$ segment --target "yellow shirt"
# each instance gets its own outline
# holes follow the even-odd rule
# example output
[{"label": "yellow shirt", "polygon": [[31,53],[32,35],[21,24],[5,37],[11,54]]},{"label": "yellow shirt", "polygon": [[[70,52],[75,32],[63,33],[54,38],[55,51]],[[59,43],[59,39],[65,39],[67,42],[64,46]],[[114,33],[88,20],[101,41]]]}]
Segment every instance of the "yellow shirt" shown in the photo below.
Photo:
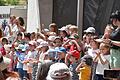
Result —
[{"label": "yellow shirt", "polygon": [[86,65],[84,67],[80,68],[79,80],[90,80],[91,76],[91,67],[90,67]]}]

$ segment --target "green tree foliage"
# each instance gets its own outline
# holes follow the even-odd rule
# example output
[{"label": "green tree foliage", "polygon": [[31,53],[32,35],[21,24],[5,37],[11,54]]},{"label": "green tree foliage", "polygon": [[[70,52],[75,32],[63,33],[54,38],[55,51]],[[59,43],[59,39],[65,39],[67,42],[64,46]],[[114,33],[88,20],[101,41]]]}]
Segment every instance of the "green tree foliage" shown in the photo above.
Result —
[{"label": "green tree foliage", "polygon": [[4,0],[0,0],[0,6],[5,6],[5,4],[6,4]]},{"label": "green tree foliage", "polygon": [[0,6],[11,5],[19,5],[19,0],[0,0]]},{"label": "green tree foliage", "polygon": [[19,0],[6,0],[6,4],[9,5],[18,5],[19,4]]}]

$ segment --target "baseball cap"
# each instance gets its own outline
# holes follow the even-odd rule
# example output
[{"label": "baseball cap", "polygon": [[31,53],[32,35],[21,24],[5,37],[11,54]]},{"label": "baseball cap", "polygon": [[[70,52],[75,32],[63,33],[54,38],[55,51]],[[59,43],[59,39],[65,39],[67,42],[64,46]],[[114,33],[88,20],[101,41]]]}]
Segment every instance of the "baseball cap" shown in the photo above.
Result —
[{"label": "baseball cap", "polygon": [[44,41],[43,40],[37,48],[42,48],[40,47],[48,46],[48,42]]},{"label": "baseball cap", "polygon": [[41,39],[37,39],[38,40],[35,42],[40,43],[45,40]]},{"label": "baseball cap", "polygon": [[19,50],[19,49],[23,51],[26,51],[26,46],[22,44],[19,44],[17,48],[16,46],[16,49]]},{"label": "baseball cap", "polygon": [[54,41],[56,37],[57,36],[49,36],[48,39],[50,41]]},{"label": "baseball cap", "polygon": [[2,63],[1,61],[0,64],[0,70],[2,71],[6,69],[10,63],[11,61],[12,60],[6,57],[2,57],[3,59]]},{"label": "baseball cap", "polygon": [[89,33],[95,33],[95,31],[96,31],[94,27],[90,27],[85,30],[84,31],[84,32]]},{"label": "baseball cap", "polygon": [[71,51],[67,53],[69,54],[77,59],[81,58],[80,57],[80,52],[76,50],[75,51]]},{"label": "baseball cap", "polygon": [[36,44],[36,41],[30,41],[29,44],[30,45],[36,46],[37,42]]},{"label": "baseball cap", "polygon": [[51,58],[55,58],[56,54],[56,53],[55,49],[50,49],[46,52],[48,52],[48,56]]},{"label": "baseball cap", "polygon": [[63,47],[56,47],[55,50],[57,52],[61,52],[59,53],[63,52],[66,53],[66,49]]},{"label": "baseball cap", "polygon": [[78,28],[77,26],[73,25],[72,24],[69,28],[69,29]]},{"label": "baseball cap", "polygon": [[66,26],[61,27],[63,28],[57,29],[61,31],[66,31],[67,30]]}]

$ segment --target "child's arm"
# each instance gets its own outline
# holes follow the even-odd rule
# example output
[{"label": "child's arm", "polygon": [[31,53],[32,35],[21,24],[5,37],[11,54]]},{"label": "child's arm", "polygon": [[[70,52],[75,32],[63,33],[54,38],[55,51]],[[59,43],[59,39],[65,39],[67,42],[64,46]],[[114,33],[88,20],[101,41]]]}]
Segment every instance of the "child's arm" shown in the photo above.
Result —
[{"label": "child's arm", "polygon": [[65,57],[65,64],[68,65],[70,64],[68,62],[69,56],[68,52]]},{"label": "child's arm", "polygon": [[80,68],[82,68],[85,64],[85,62],[81,62],[78,66],[77,65],[76,72],[80,72]]},{"label": "child's arm", "polygon": [[70,40],[69,38],[65,43],[64,42],[62,46],[65,47],[65,45],[69,44],[67,43],[71,41]]},{"label": "child's arm", "polygon": [[98,59],[100,55],[100,53],[96,53],[97,55],[93,60],[93,62],[98,62]]},{"label": "child's arm", "polygon": [[108,60],[104,58],[105,60],[102,59],[101,54],[99,57],[101,63],[104,65],[107,63],[109,63],[109,61]]},{"label": "child's arm", "polygon": [[81,47],[79,45],[75,40],[71,40],[76,46],[78,51],[81,51]]}]

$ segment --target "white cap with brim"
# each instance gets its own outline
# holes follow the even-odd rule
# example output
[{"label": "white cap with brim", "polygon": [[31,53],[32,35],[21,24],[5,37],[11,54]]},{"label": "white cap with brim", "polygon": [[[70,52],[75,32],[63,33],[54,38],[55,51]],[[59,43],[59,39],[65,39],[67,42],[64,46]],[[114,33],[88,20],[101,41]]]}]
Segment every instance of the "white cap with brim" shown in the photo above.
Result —
[{"label": "white cap with brim", "polygon": [[84,30],[84,32],[89,33],[95,33],[95,28],[94,27],[90,27],[88,28],[86,29],[88,30]]},{"label": "white cap with brim", "polygon": [[78,29],[78,27],[74,25],[71,25],[69,29],[73,29],[74,28]]},{"label": "white cap with brim", "polygon": [[14,48],[18,50],[19,50],[19,49],[23,51],[26,51],[26,46],[22,44],[19,44],[18,47]]},{"label": "white cap with brim", "polygon": [[4,57],[3,56],[3,60],[0,64],[0,70],[2,71],[6,69],[10,63],[11,61],[11,59]]},{"label": "white cap with brim", "polygon": [[49,35],[48,40],[53,41],[55,40],[56,36],[50,36]]},{"label": "white cap with brim", "polygon": [[39,46],[36,48],[42,48],[40,47],[48,46],[48,42],[44,41],[42,42],[41,42]]},{"label": "white cap with brim", "polygon": [[63,28],[57,29],[61,31],[66,31],[67,30],[66,26],[61,27]]}]

